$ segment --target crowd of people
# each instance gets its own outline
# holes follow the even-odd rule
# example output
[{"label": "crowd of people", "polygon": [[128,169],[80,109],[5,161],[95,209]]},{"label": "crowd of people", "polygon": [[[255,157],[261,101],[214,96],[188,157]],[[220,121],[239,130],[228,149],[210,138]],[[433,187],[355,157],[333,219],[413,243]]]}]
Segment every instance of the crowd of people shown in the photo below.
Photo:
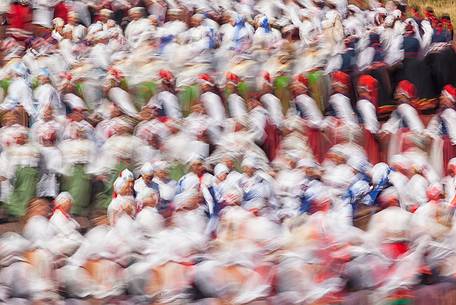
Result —
[{"label": "crowd of people", "polygon": [[[376,305],[409,300],[415,285],[453,282],[455,251],[453,216],[456,205],[456,52],[450,16],[437,16],[431,8],[410,7],[404,2],[370,0],[349,5],[346,0],[195,0],[95,1],[15,0],[1,2],[0,11],[3,23],[0,78],[0,199],[5,221],[21,223],[21,233],[5,232],[0,239],[0,304],[341,304],[349,292],[369,290],[368,302]],[[362,230],[355,225],[360,216],[371,218],[367,227]],[[80,228],[81,216],[90,220],[89,228]]]}]

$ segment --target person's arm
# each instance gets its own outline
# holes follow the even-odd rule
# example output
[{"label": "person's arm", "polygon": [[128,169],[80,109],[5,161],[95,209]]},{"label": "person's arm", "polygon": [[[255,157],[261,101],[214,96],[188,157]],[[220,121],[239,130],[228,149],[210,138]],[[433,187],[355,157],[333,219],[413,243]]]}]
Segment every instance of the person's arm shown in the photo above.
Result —
[{"label": "person's arm", "polygon": [[379,123],[377,118],[375,106],[373,104],[366,100],[360,100],[357,104],[358,111],[359,111],[361,115],[363,120],[364,126],[367,130],[373,134],[377,133],[379,129]]},{"label": "person's arm", "polygon": [[393,112],[387,122],[384,123],[381,129],[381,132],[390,134],[394,133],[398,130],[400,125],[401,119],[396,111]]},{"label": "person's arm", "polygon": [[434,115],[428,124],[427,127],[424,132],[425,132],[425,135],[430,137],[433,138],[438,137],[440,132],[440,123],[437,115]]},{"label": "person's arm", "polygon": [[399,110],[403,113],[402,114],[407,121],[408,125],[411,130],[415,132],[420,133],[424,130],[424,126],[423,123],[420,118],[416,109],[409,105],[407,106],[409,107],[404,107]]}]

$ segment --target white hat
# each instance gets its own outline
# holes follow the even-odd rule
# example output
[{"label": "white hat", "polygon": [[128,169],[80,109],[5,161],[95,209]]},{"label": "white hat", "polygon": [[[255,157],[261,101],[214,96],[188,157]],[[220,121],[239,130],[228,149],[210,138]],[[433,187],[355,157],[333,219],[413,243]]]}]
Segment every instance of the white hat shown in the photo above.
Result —
[{"label": "white hat", "polygon": [[230,173],[228,167],[224,164],[220,163],[215,166],[214,171],[215,176],[218,177],[224,174]]},{"label": "white hat", "polygon": [[318,168],[318,165],[314,160],[310,159],[306,158],[308,159],[302,159],[297,162],[297,167],[300,168],[304,168],[302,167],[309,168]]},{"label": "white hat", "polygon": [[70,11],[69,13],[68,11],[68,17],[79,18],[79,14],[78,13],[74,11]]},{"label": "white hat", "polygon": [[139,13],[143,13],[144,12],[144,8],[142,7],[132,7],[134,8],[129,9],[128,13],[131,14]]},{"label": "white hat", "polygon": [[112,15],[111,14],[114,12],[108,9],[102,9],[99,11],[99,15],[108,17]]},{"label": "white hat", "polygon": [[370,184],[363,180],[360,180],[356,182],[350,187],[350,189],[355,198],[356,197],[359,198],[364,196],[369,193],[370,189]]},{"label": "white hat", "polygon": [[129,93],[122,89],[117,87],[116,87],[109,89],[108,95],[109,99],[113,101],[124,113],[132,117],[136,117],[138,113],[136,109],[131,100]]},{"label": "white hat", "polygon": [[61,192],[55,199],[54,201],[56,206],[59,206],[61,203],[69,200],[69,201],[73,202],[73,198],[71,194],[68,192]]},{"label": "white hat", "polygon": [[63,19],[58,17],[56,19],[55,17],[52,21],[52,24],[56,27],[61,27],[65,25],[63,24],[65,24]]},{"label": "white hat", "polygon": [[64,95],[63,100],[71,109],[76,110],[87,110],[87,107],[82,99],[78,96],[72,93],[69,93]]},{"label": "white hat", "polygon": [[72,25],[68,24],[66,24],[63,29],[63,33],[72,33],[74,29],[74,27]]},{"label": "white hat", "polygon": [[166,170],[169,166],[169,164],[165,161],[159,161],[154,163],[154,170]]},{"label": "white hat", "polygon": [[251,157],[248,157],[244,159],[241,164],[241,167],[248,167],[255,168],[257,167],[257,163],[255,159]]},{"label": "white hat", "polygon": [[128,181],[132,181],[134,180],[134,176],[132,172],[130,170],[126,169],[125,169],[121,172],[120,177],[124,178]]},{"label": "white hat", "polygon": [[140,171],[142,175],[152,175],[154,170],[154,166],[149,162],[147,162],[141,167]]},{"label": "white hat", "polygon": [[375,185],[379,184],[380,182],[381,181],[386,178],[390,169],[390,168],[386,163],[382,162],[381,162],[379,163],[378,163],[371,169],[372,183]]},{"label": "white hat", "polygon": [[119,192],[128,184],[128,180],[125,178],[121,176],[115,180],[113,184],[113,188],[114,192],[118,193]]}]

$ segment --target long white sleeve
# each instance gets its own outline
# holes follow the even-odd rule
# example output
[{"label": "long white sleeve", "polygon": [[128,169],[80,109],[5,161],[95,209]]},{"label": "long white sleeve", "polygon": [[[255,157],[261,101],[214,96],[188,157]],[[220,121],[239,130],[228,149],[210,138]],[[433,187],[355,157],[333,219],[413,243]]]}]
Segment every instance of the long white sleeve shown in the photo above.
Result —
[{"label": "long white sleeve", "polygon": [[379,127],[379,123],[377,118],[375,106],[370,102],[367,100],[362,99],[364,100],[359,100],[357,103],[357,107],[360,114],[362,118],[364,125],[365,128],[370,132],[374,134],[378,133]]}]

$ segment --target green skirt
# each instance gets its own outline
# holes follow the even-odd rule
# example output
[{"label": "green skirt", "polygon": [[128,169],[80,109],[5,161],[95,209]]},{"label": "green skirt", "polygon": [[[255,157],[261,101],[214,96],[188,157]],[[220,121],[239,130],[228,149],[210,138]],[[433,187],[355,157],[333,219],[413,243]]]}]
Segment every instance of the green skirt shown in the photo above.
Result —
[{"label": "green skirt", "polygon": [[290,101],[292,99],[290,90],[289,89],[290,78],[287,76],[281,76],[277,77],[274,83],[274,89],[276,97],[281,101],[283,112],[283,114],[286,114],[289,107]]},{"label": "green skirt", "polygon": [[74,166],[72,172],[70,176],[64,176],[62,180],[62,190],[69,192],[73,196],[73,201],[72,214],[80,216],[84,216],[88,215],[88,207],[90,203],[92,186],[91,181],[91,177],[86,173],[85,169],[85,165],[79,164]]},{"label": "green skirt", "polygon": [[13,185],[13,189],[8,201],[7,210],[9,215],[17,217],[21,217],[25,215],[29,201],[36,196],[36,187],[39,180],[39,172],[37,168],[29,167],[21,167],[16,169],[15,180]]},{"label": "green skirt", "polygon": [[197,102],[200,95],[198,85],[192,85],[194,86],[189,86],[184,88],[179,94],[179,98],[181,106],[182,112],[186,117],[191,111],[191,107]]},{"label": "green skirt", "polygon": [[122,162],[117,164],[115,168],[110,172],[107,179],[103,184],[102,188],[95,196],[95,202],[97,210],[106,210],[112,200],[113,190],[113,184],[116,179],[124,169],[128,168],[128,164]]}]

